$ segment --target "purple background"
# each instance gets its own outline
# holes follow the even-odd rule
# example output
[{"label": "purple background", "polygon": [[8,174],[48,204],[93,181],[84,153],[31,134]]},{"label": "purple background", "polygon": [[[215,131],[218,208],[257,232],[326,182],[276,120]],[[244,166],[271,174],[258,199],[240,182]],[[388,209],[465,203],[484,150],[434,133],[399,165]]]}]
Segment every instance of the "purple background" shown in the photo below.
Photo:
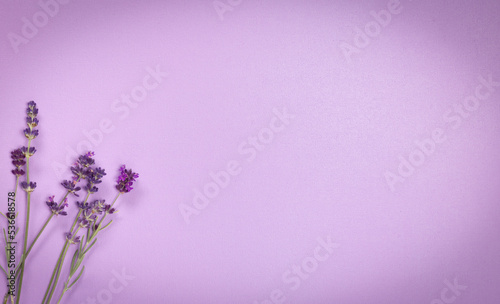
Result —
[{"label": "purple background", "polygon": [[[441,303],[441,294],[457,303],[498,303],[500,299],[499,190],[500,110],[498,88],[456,128],[442,117],[475,91],[481,75],[500,81],[499,26],[500,1],[400,1],[400,14],[393,14],[390,22],[348,61],[342,51],[343,42],[354,45],[355,32],[374,20],[371,11],[387,10],[388,1],[221,1],[232,8],[219,16],[211,1],[71,1],[63,6],[16,52],[9,39],[9,33],[21,35],[24,17],[30,20],[44,12],[37,1],[0,1],[0,60],[1,193],[5,198],[15,185],[8,152],[26,143],[22,135],[26,102],[35,99],[40,110],[40,136],[33,142],[38,150],[31,162],[31,177],[39,184],[33,195],[31,239],[49,213],[44,202],[50,194],[60,198],[65,192],[59,183],[71,174],[53,169],[74,160],[70,150],[84,150],[85,133],[98,128],[101,120],[111,120],[113,132],[94,137],[97,162],[109,172],[97,196],[111,200],[115,193],[113,182],[122,163],[141,173],[135,190],[119,199],[120,212],[87,259],[84,277],[64,298],[64,303],[86,303],[89,296],[99,303],[266,303],[275,289],[281,290],[288,303]],[[39,304],[76,208],[71,199],[71,216],[54,220],[28,259],[22,302]],[[211,182],[210,173],[224,170],[231,159],[239,162],[242,171],[186,224],[178,206],[191,206],[195,192]],[[398,174],[399,156],[406,158],[417,148],[415,141],[430,138],[435,128],[442,128],[446,137],[414,172],[392,191],[383,175],[388,171]],[[320,238],[329,238],[340,246],[294,291],[281,275],[312,256]],[[274,117],[273,108],[290,112],[295,116],[250,162],[237,146],[264,131]],[[157,67],[168,75],[124,116],[120,95],[129,94],[142,83],[149,67]],[[111,294],[109,285],[119,286],[112,271],[123,271],[134,277],[123,290]],[[454,294],[445,288],[455,280],[468,288]],[[19,193],[18,208],[23,211],[25,194]]]}]

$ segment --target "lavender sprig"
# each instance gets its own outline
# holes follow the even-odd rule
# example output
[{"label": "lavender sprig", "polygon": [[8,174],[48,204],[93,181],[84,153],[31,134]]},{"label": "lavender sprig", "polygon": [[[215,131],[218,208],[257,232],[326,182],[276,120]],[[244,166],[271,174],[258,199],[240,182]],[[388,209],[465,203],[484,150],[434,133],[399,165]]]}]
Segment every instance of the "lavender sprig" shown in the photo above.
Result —
[{"label": "lavender sprig", "polygon": [[16,304],[19,304],[22,288],[24,273],[24,269],[26,264],[26,260],[28,244],[28,239],[30,215],[31,193],[36,187],[36,183],[30,181],[29,170],[29,161],[31,156],[35,153],[36,149],[31,146],[31,141],[39,135],[39,131],[35,129],[39,122],[37,117],[38,113],[38,109],[34,101],[29,101],[26,112],[27,116],[26,121],[28,128],[24,129],[24,134],[28,140],[28,144],[26,148],[22,147],[21,151],[25,154],[26,160],[26,181],[21,184],[22,188],[27,192],[27,203],[25,224],[24,237],[22,256],[20,264],[20,272],[18,290],[18,295],[16,299]]},{"label": "lavender sprig", "polygon": [[[29,247],[27,241],[30,219],[31,194],[37,187],[37,183],[30,179],[29,160],[36,153],[36,149],[31,142],[40,135],[37,128],[39,124],[38,109],[34,101],[29,101],[26,111],[26,121],[27,127],[22,131],[27,140],[27,146],[11,151],[12,164],[16,167],[11,171],[16,177],[16,193],[19,185],[27,194],[26,222],[24,232],[24,244],[21,259],[15,271],[16,279],[18,283],[17,297],[11,297],[12,303],[19,304],[20,300],[23,281],[24,269],[26,265],[26,260],[33,247],[52,218],[59,215],[64,216],[68,215],[68,197],[71,193],[79,198],[79,191],[83,188],[87,193],[85,199],[77,203],[78,213],[70,230],[65,235],[66,241],[55,267],[47,290],[42,303],[49,304],[57,286],[65,258],[70,245],[77,245],[70,268],[70,273],[58,302],[60,302],[65,292],[78,281],[84,270],[83,265],[77,277],[69,284],[72,278],[80,268],[85,255],[96,243],[98,233],[110,225],[114,220],[105,223],[106,216],[118,212],[114,206],[119,196],[133,190],[133,185],[139,175],[124,166],[120,167],[120,172],[115,186],[118,192],[112,203],[108,204],[103,200],[89,201],[89,196],[99,191],[98,187],[106,173],[104,169],[95,166],[94,153],[90,152],[80,156],[71,169],[73,176],[68,180],[62,181],[61,185],[66,189],[66,193],[59,203],[54,200],[55,196],[50,196],[46,202],[50,214],[42,227]],[[13,212],[8,212],[7,217],[16,216]],[[82,235],[78,235],[80,228],[86,232]],[[77,185],[81,180],[85,180],[84,185]],[[26,179],[20,182],[20,177],[26,175]],[[4,304],[8,299],[8,293],[4,299]]]},{"label": "lavender sprig", "polygon": [[139,176],[140,175],[136,173],[131,170],[131,169],[127,170],[124,164],[120,168],[120,172],[121,172],[117,180],[116,190],[117,189],[118,189],[120,193],[126,193],[130,192],[133,188],[132,187],[133,183]]}]

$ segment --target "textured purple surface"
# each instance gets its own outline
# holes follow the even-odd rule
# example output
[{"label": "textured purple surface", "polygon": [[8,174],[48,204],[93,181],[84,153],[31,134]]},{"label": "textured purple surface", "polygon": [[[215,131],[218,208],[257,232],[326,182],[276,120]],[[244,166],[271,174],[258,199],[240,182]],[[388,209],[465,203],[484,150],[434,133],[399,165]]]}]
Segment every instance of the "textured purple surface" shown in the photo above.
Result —
[{"label": "textured purple surface", "polygon": [[[222,0],[218,1],[70,1],[65,4],[45,0],[47,14],[38,1],[0,1],[0,59],[1,195],[5,198],[14,185],[9,156],[11,150],[23,145],[24,111],[27,102],[35,99],[40,110],[40,135],[34,143],[38,150],[31,162],[31,178],[39,184],[33,195],[31,239],[49,213],[44,201],[52,194],[59,198],[65,193],[59,183],[70,176],[69,171],[61,172],[76,151],[95,150],[98,164],[108,171],[97,197],[112,199],[119,166],[125,164],[141,174],[134,190],[120,198],[114,224],[99,239],[94,251],[88,257],[83,280],[63,298],[69,303],[133,303],[385,303],[476,303],[495,304],[500,302],[499,188],[500,74],[500,1],[485,1],[281,1]],[[70,201],[70,216],[54,220],[29,258],[22,303],[40,303],[75,209],[74,199]],[[19,194],[18,208],[24,206],[24,193]],[[184,217],[181,211],[194,213]]]}]

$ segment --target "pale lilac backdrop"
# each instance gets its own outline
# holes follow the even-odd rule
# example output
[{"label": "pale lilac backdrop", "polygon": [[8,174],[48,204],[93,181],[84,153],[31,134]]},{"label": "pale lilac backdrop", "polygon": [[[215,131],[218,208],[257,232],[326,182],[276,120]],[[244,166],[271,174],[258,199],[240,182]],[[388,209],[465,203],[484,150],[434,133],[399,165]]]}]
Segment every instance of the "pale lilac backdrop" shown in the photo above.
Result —
[{"label": "pale lilac backdrop", "polygon": [[[7,194],[15,186],[8,152],[26,143],[22,135],[26,102],[35,99],[40,110],[40,136],[33,142],[38,150],[31,162],[31,177],[39,184],[33,195],[31,239],[48,214],[45,201],[49,195],[63,196],[61,180],[70,176],[66,166],[77,153],[92,148],[98,162],[108,173],[97,197],[112,199],[119,165],[126,164],[141,174],[135,190],[119,199],[120,212],[114,216],[115,222],[101,237],[85,264],[87,268],[81,282],[65,296],[63,303],[409,303],[499,303],[500,295],[499,197],[500,103],[499,1],[431,0],[281,1],[222,0],[218,1],[0,1],[1,194],[6,205]],[[55,219],[33,251],[27,268],[22,303],[40,303],[76,206],[71,199],[71,217]],[[228,169],[236,175],[219,174],[223,188],[213,185],[211,174]],[[430,144],[435,129],[442,129],[444,142]],[[409,174],[402,158],[410,158],[419,165]],[[205,189],[212,197],[208,203],[194,193]],[[417,151],[416,141],[425,141],[427,155]],[[18,209],[23,210],[25,194],[19,194]],[[286,111],[290,117],[277,120],[276,112]],[[336,244],[323,249],[318,239]],[[481,85],[480,77],[490,81],[489,88]],[[136,97],[126,104],[123,93]],[[469,110],[458,107],[466,99]]]}]

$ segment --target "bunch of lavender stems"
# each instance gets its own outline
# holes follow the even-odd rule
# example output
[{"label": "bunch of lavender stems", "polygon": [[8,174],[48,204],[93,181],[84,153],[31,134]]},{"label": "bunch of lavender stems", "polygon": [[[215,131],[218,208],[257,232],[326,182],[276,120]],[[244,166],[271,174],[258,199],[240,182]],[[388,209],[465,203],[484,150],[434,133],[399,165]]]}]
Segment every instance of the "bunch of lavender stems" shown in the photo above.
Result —
[{"label": "bunch of lavender stems", "polygon": [[[17,167],[11,172],[16,176],[15,191],[8,193],[15,203],[17,196],[18,184],[27,194],[27,203],[25,225],[23,240],[23,249],[21,259],[15,270],[8,271],[11,254],[8,248],[9,240],[14,240],[19,230],[18,227],[13,227],[15,231],[13,237],[11,232],[6,233],[4,228],[5,247],[7,267],[0,266],[8,281],[12,271],[14,275],[14,285],[18,285],[17,296],[10,293],[10,287],[4,297],[3,303],[7,304],[10,298],[11,304],[19,304],[27,257],[53,217],[60,215],[68,215],[64,208],[69,206],[67,202],[70,194],[78,197],[78,191],[82,189],[76,185],[83,179],[87,182],[84,188],[87,193],[85,199],[81,202],[76,202],[79,209],[69,233],[66,233],[66,240],[53,271],[52,276],[46,291],[42,304],[49,304],[56,289],[67,252],[71,244],[78,244],[73,256],[68,277],[57,303],[61,301],[64,295],[81,277],[85,268],[82,264],[85,256],[97,241],[97,235],[111,224],[112,220],[104,224],[107,215],[118,212],[113,207],[121,194],[131,192],[133,183],[140,176],[123,165],[120,169],[120,173],[115,186],[118,192],[112,204],[105,204],[105,200],[99,200],[89,203],[89,197],[98,191],[96,184],[101,183],[102,177],[106,175],[104,169],[92,166],[95,162],[93,158],[94,152],[89,152],[80,156],[71,168],[73,175],[72,179],[61,183],[67,191],[63,197],[58,203],[54,201],[54,196],[50,196],[47,204],[51,213],[29,246],[28,240],[31,200],[31,193],[36,187],[36,182],[30,181],[29,172],[29,161],[36,151],[31,145],[31,141],[38,136],[38,132],[35,128],[39,122],[37,118],[38,110],[35,102],[30,101],[26,110],[27,116],[26,120],[28,127],[24,130],[24,134],[28,141],[27,147],[22,147],[11,152],[12,163]],[[9,224],[18,217],[10,208],[6,215],[0,212],[7,220]],[[81,229],[85,230],[82,241],[77,234]],[[26,170],[26,181],[19,182],[24,173],[24,165]],[[75,279],[71,281],[80,268],[82,266]]]},{"label": "bunch of lavender stems", "polygon": [[[87,184],[85,187],[87,194],[85,198],[82,202],[76,202],[79,210],[72,225],[70,230],[66,235],[66,240],[55,266],[42,303],[49,304],[57,287],[67,252],[71,245],[78,245],[73,257],[70,267],[70,272],[58,301],[59,304],[64,295],[80,278],[84,269],[84,265],[73,282],[71,280],[78,270],[85,256],[94,245],[97,240],[98,233],[110,225],[112,220],[103,226],[104,220],[108,214],[112,214],[116,211],[113,207],[120,195],[131,191],[133,183],[139,175],[124,166],[120,168],[121,173],[118,178],[116,187],[119,192],[116,196],[111,205],[105,204],[105,200],[96,200],[91,203],[88,201],[90,196],[99,190],[95,185],[100,183],[102,178],[105,174],[104,169],[91,167],[86,170],[86,176]],[[77,233],[82,229],[87,229],[82,239]],[[99,221],[98,215],[103,214]]]}]

